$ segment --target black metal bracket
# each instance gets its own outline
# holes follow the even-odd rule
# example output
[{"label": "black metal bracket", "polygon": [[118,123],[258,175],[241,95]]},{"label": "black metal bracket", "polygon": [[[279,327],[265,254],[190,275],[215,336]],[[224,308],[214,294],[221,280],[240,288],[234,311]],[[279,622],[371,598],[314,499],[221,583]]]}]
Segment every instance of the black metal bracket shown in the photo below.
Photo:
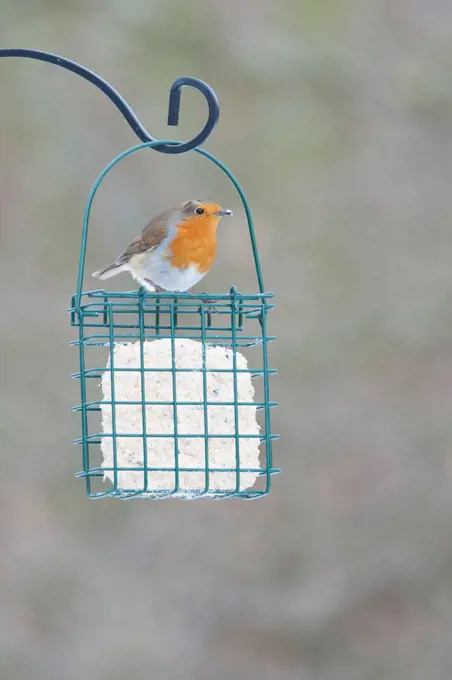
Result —
[{"label": "black metal bracket", "polygon": [[[0,57],[10,57],[34,59],[54,64],[73,72],[92,83],[104,93],[114,103],[139,139],[143,142],[151,142],[155,140],[140,122],[129,105],[123,98],[110,84],[95,73],[75,62],[57,55],[38,50],[19,48],[2,48],[0,52]],[[168,118],[168,125],[177,127],[179,120],[181,89],[186,86],[195,88],[203,94],[208,104],[208,119],[202,131],[192,139],[186,142],[170,144],[163,144],[153,147],[157,151],[169,154],[180,154],[199,146],[207,139],[218,122],[219,114],[219,104],[215,93],[212,88],[200,79],[189,77],[181,77],[174,81],[170,88]]]}]

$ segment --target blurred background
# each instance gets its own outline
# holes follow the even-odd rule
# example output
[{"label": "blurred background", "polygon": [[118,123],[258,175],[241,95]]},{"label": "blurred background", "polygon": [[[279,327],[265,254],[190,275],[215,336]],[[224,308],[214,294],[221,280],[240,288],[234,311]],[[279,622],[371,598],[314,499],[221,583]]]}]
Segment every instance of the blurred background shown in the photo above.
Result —
[{"label": "blurred background", "polygon": [[[275,464],[283,468],[267,498],[257,502],[87,501],[83,483],[73,476],[81,468],[80,450],[71,443],[79,434],[79,417],[70,410],[79,400],[78,385],[68,377],[79,368],[77,350],[67,346],[75,336],[66,312],[75,288],[83,209],[90,187],[107,161],[138,141],[112,104],[92,85],[56,66],[19,59],[0,60],[1,171],[0,326],[1,375],[0,624],[2,677],[9,680],[152,679],[363,680],[444,680],[452,674],[452,422],[450,416],[452,373],[452,232],[450,218],[452,158],[452,3],[442,0],[229,0],[1,0],[0,46],[40,48],[80,61],[115,85],[154,137],[189,139],[205,125],[205,102],[198,92],[183,90],[180,128],[166,128],[169,86],[183,74],[204,79],[217,91],[221,106],[220,123],[205,146],[232,168],[242,183],[253,209],[267,290],[278,294],[269,330],[279,338],[271,347],[271,364],[280,369],[271,397],[281,402],[272,422],[283,438],[275,447]],[[220,233],[221,253],[207,283],[211,291],[256,290],[245,220],[235,192],[221,172],[195,153],[181,157],[142,152],[118,165],[103,185],[93,209],[85,287],[97,287],[88,274],[111,261],[153,214],[193,195],[215,200],[237,212]],[[124,275],[109,282],[116,291],[134,287]]]}]

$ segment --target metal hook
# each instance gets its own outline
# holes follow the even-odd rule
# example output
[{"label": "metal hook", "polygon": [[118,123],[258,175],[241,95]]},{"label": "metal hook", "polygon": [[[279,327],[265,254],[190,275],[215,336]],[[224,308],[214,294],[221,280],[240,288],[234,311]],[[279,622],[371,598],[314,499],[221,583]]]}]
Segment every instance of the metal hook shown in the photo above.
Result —
[{"label": "metal hook", "polygon": [[[0,57],[18,57],[35,59],[60,66],[79,75],[95,85],[114,103],[135,133],[143,143],[156,141],[143,126],[127,103],[117,91],[106,81],[88,69],[75,62],[57,55],[37,50],[21,48],[5,48],[0,50]],[[195,88],[203,94],[207,102],[209,110],[208,119],[202,131],[195,137],[188,142],[169,144],[165,143],[154,147],[159,152],[170,154],[178,154],[186,152],[201,145],[211,133],[218,121],[219,115],[219,105],[217,97],[211,87],[201,80],[190,77],[180,77],[172,85],[170,91],[168,117],[168,125],[177,127],[179,119],[181,92],[182,87],[187,86]]]}]

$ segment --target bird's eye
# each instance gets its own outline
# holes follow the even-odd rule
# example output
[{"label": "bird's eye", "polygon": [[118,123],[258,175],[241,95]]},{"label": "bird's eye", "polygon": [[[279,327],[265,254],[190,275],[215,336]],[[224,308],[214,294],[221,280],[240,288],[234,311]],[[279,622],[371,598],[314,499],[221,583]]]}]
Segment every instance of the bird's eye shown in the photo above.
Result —
[{"label": "bird's eye", "polygon": [[206,212],[205,211],[203,208],[199,207],[195,209],[195,211],[197,215],[202,215]]}]

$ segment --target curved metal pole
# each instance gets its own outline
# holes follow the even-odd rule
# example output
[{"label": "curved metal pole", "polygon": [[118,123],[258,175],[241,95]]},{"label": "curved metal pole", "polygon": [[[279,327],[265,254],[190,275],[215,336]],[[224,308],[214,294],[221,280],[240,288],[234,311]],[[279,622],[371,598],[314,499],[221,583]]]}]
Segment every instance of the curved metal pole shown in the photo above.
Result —
[{"label": "curved metal pole", "polygon": [[[130,107],[120,94],[106,81],[96,74],[78,63],[54,54],[38,50],[19,48],[2,48],[0,52],[0,57],[30,58],[54,64],[73,72],[92,83],[104,93],[114,103],[139,139],[144,143],[156,141],[142,125]],[[202,131],[192,139],[186,142],[175,144],[162,144],[154,147],[157,151],[168,154],[179,154],[193,149],[203,143],[211,133],[218,121],[219,115],[219,105],[217,97],[211,87],[201,80],[189,77],[181,77],[174,81],[170,90],[168,117],[168,125],[177,127],[179,119],[181,92],[182,87],[192,87],[203,93],[208,105],[208,119]]]}]

